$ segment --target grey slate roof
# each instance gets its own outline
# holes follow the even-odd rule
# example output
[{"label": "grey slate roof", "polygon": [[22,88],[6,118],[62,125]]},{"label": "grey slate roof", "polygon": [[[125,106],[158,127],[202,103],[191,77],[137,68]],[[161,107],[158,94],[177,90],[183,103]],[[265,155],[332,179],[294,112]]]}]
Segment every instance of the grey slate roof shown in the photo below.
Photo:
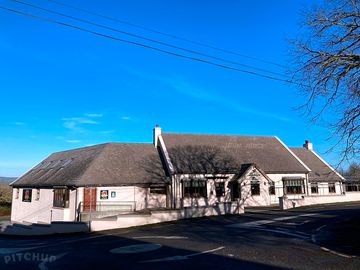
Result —
[{"label": "grey slate roof", "polygon": [[305,148],[302,147],[298,148],[289,148],[312,170],[309,174],[309,181],[312,182],[334,182],[343,181],[343,179],[336,174],[331,168],[315,155],[315,153],[310,150],[309,150]]},{"label": "grey slate roof", "polygon": [[[173,149],[179,149],[179,147],[198,146],[207,146],[218,147],[234,158],[239,166],[242,164],[255,163],[266,173],[307,173],[308,171],[276,137],[272,136],[249,136],[227,135],[193,134],[179,133],[161,133],[171,159]],[[175,171],[181,169],[182,168],[175,168]]]},{"label": "grey slate roof", "polygon": [[54,153],[48,157],[35,167],[19,178],[11,185],[14,187],[42,187],[65,186],[99,186],[160,184],[164,184],[164,180],[158,177],[151,171],[162,165],[157,151],[152,144],[140,143],[107,143]]}]

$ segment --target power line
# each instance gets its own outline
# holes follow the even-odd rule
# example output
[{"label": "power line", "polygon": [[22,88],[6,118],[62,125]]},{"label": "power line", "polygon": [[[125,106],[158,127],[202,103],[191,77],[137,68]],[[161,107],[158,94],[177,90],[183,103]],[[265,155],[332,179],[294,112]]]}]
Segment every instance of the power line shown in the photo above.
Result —
[{"label": "power line", "polygon": [[150,49],[167,54],[194,61],[208,64],[226,69],[240,72],[250,74],[261,77],[273,80],[280,81],[293,84],[300,85],[300,84],[292,81],[274,77],[272,76],[266,75],[251,71],[236,68],[222,64],[217,63],[202,59],[184,55],[165,50],[155,47],[141,43],[119,38],[91,30],[77,26],[59,21],[47,18],[17,10],[5,7],[0,5],[0,8],[4,10],[40,20],[49,22],[71,28],[85,32],[91,33],[91,34],[102,37],[134,45]]},{"label": "power line", "polygon": [[55,0],[45,0],[62,6],[67,7],[92,15],[123,24],[127,25],[150,32],[169,37],[175,39],[180,40],[200,46],[204,47],[223,52],[224,53],[235,55],[246,58],[273,65],[284,68],[286,68],[286,66],[275,62],[243,54],[229,50],[220,48],[215,46],[196,41],[175,35],[167,33],[154,29],[137,24],[115,18],[91,11]]},{"label": "power line", "polygon": [[115,28],[111,27],[101,24],[95,23],[91,21],[56,11],[45,8],[35,5],[23,1],[17,0],[8,0],[10,1],[35,8],[44,11],[54,14],[58,15],[78,21],[109,30],[137,38],[155,43],[169,47],[187,52],[223,62],[248,68],[275,75],[285,77],[287,77],[283,74],[256,67],[225,59],[207,54],[197,51],[185,48],[167,43],[135,34]]}]

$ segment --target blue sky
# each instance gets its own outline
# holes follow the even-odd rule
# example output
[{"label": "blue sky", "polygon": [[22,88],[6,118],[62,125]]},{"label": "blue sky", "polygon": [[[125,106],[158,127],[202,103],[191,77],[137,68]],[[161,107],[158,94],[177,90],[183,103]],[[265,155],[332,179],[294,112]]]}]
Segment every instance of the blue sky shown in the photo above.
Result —
[{"label": "blue sky", "polygon": [[[312,125],[295,107],[303,104],[305,100],[292,85],[183,59],[93,35],[76,30],[0,10],[0,94],[0,176],[18,176],[52,152],[110,141],[125,142],[150,142],[154,125],[158,122],[164,131],[233,134],[278,135],[289,146],[300,146],[306,138],[315,144],[315,149],[331,163],[337,163],[337,153],[324,154],[332,142],[326,140],[330,135],[326,128]],[[128,1],[77,1],[61,0],[63,2],[140,25],[247,55],[269,60],[285,65],[289,63],[289,40],[299,36],[300,11],[313,5],[314,1]],[[283,72],[282,68],[241,57],[227,54],[96,17],[42,0],[28,2],[131,32],[209,54],[276,72]],[[5,0],[1,5],[48,17],[58,19],[122,38],[140,41],[120,34],[87,25],[42,12]]]}]

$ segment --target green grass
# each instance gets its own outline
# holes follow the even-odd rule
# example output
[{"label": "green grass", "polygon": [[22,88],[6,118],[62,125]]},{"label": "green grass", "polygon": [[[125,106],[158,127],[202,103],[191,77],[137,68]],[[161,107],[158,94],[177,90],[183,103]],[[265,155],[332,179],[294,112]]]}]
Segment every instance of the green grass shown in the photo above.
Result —
[{"label": "green grass", "polygon": [[11,204],[9,203],[4,203],[0,205],[0,216],[9,216],[11,212]]}]

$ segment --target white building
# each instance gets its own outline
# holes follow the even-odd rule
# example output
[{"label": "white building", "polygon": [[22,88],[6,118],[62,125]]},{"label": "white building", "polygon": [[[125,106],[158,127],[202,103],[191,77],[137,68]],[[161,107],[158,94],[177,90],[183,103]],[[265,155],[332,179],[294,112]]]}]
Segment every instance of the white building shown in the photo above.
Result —
[{"label": "white building", "polygon": [[[235,204],[242,206],[259,206],[278,205],[280,196],[282,205],[303,205],[320,202],[343,201],[346,196],[343,185],[343,178],[314,152],[309,141],[301,148],[288,148],[279,138],[272,136],[245,136],[173,133],[162,133],[160,127],[156,126],[153,131],[153,143],[109,143],[54,153],[12,183],[13,193],[11,221],[16,222],[49,223],[53,221],[72,221],[87,220],[90,216],[98,218],[126,212],[141,211],[148,209],[176,209],[212,206],[221,204],[224,209]],[[360,193],[356,193],[352,198],[360,200]]]}]

